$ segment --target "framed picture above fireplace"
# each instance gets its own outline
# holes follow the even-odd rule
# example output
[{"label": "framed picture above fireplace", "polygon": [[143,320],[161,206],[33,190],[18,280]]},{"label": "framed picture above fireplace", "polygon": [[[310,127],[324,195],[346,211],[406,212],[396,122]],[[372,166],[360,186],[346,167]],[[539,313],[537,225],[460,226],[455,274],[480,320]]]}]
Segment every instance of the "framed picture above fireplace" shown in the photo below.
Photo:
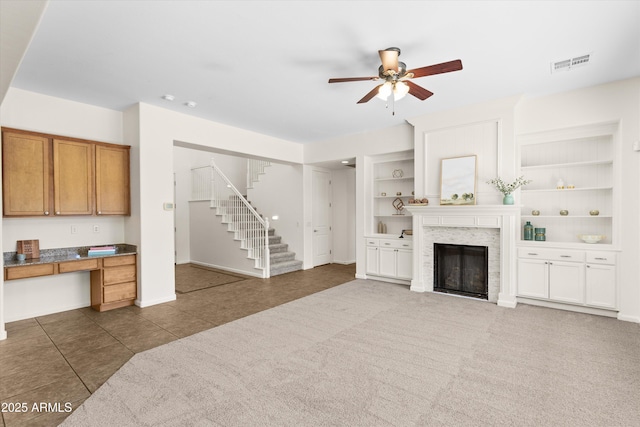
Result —
[{"label": "framed picture above fireplace", "polygon": [[477,159],[476,155],[441,159],[441,182],[440,205],[475,205]]}]

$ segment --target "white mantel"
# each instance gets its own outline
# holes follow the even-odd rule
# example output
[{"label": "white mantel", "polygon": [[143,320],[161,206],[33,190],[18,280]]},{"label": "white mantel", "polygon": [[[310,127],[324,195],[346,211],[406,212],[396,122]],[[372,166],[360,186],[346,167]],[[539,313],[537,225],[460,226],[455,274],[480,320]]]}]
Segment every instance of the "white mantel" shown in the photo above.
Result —
[{"label": "white mantel", "polygon": [[425,245],[430,244],[425,237],[426,230],[435,227],[490,229],[499,229],[499,292],[497,298],[497,305],[514,308],[516,304],[516,241],[518,230],[520,207],[507,205],[463,205],[459,206],[407,206],[406,208],[413,216],[413,240],[414,244],[413,263],[413,277],[410,290],[420,292],[433,292],[433,278],[425,278],[425,264],[433,266],[433,258],[431,254],[425,255]]}]

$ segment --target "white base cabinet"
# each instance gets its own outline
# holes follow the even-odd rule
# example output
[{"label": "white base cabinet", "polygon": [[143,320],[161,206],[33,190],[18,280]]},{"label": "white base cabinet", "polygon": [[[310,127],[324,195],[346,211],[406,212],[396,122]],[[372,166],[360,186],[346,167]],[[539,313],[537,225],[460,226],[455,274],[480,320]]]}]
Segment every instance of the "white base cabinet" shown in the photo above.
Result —
[{"label": "white base cabinet", "polygon": [[407,239],[390,239],[366,238],[367,269],[366,270],[367,274],[395,279],[408,280],[412,279],[413,252],[412,241]]},{"label": "white base cabinet", "polygon": [[522,297],[615,310],[617,306],[616,301],[616,294],[615,253],[604,252],[555,249],[531,247],[519,247],[518,252],[518,280],[517,295]]},{"label": "white base cabinet", "polygon": [[616,290],[616,275],[615,258],[612,254],[596,253],[587,255],[587,259],[585,279],[586,293],[586,304],[590,306],[608,309],[615,309],[617,305]]}]

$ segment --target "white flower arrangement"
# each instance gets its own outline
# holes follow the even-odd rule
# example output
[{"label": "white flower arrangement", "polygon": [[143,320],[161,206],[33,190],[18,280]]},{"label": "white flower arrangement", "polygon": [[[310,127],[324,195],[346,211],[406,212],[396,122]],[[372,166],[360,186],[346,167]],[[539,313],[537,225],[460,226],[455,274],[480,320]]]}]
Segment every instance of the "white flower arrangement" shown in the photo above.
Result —
[{"label": "white flower arrangement", "polygon": [[532,182],[532,180],[525,180],[523,176],[520,176],[513,182],[509,184],[505,184],[503,180],[499,177],[486,182],[487,184],[491,184],[495,186],[497,190],[501,192],[503,195],[507,196],[520,187],[528,184]]}]

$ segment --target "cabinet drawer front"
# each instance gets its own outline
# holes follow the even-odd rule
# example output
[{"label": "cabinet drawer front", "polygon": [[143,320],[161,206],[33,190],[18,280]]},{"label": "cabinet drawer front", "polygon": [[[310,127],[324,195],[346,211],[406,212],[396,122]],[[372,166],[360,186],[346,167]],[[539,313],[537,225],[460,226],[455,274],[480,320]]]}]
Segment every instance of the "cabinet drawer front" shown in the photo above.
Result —
[{"label": "cabinet drawer front", "polygon": [[98,259],[89,259],[87,260],[76,261],[64,262],[59,264],[59,273],[64,273],[78,271],[93,270],[98,269]]},{"label": "cabinet drawer front", "polygon": [[105,285],[124,282],[135,281],[136,275],[136,270],[135,266],[131,265],[127,265],[125,266],[121,266],[106,268],[104,270],[103,276]]},{"label": "cabinet drawer front", "polygon": [[586,252],[586,259],[587,263],[603,264],[614,265],[616,264],[616,254],[609,252]]},{"label": "cabinet drawer front", "polygon": [[553,250],[549,259],[552,260],[562,261],[579,262],[585,262],[585,253],[581,251],[563,250]]},{"label": "cabinet drawer front", "polygon": [[52,264],[39,264],[26,266],[14,267],[6,268],[6,280],[18,279],[50,275],[53,275],[55,271],[55,264],[51,263]]},{"label": "cabinet drawer front", "polygon": [[378,246],[379,244],[379,240],[377,239],[366,239],[366,245],[369,246]]},{"label": "cabinet drawer front", "polygon": [[409,240],[401,239],[403,240],[396,240],[389,242],[391,243],[390,247],[401,249],[412,249],[413,247],[413,242]]},{"label": "cabinet drawer front", "polygon": [[136,260],[136,255],[126,255],[128,256],[123,256],[107,257],[103,259],[103,267],[109,267],[135,264]]},{"label": "cabinet drawer front", "polygon": [[540,259],[560,261],[579,262],[584,262],[585,258],[585,253],[581,251],[540,248],[528,247],[518,248],[518,258]]},{"label": "cabinet drawer front", "polygon": [[133,299],[136,297],[136,282],[128,282],[109,286],[105,286],[103,290],[103,299],[104,303]]},{"label": "cabinet drawer front", "polygon": [[544,249],[529,247],[522,247],[518,249],[518,258],[541,259],[547,259],[551,258],[551,253],[548,249]]}]

